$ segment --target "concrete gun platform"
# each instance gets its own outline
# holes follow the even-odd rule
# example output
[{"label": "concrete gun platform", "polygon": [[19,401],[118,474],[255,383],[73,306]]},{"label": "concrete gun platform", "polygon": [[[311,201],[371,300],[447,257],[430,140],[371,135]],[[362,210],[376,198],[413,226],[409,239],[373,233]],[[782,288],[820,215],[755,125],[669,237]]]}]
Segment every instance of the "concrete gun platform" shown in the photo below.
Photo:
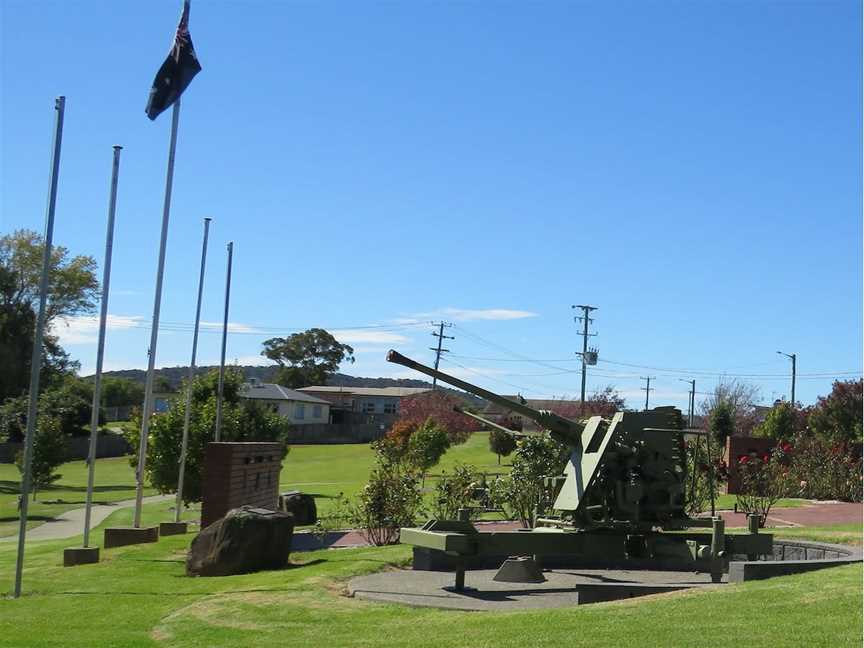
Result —
[{"label": "concrete gun platform", "polygon": [[446,572],[407,570],[383,572],[355,578],[349,582],[348,589],[350,595],[360,599],[419,607],[427,607],[471,611],[506,611],[570,607],[598,602],[631,598],[694,588],[723,587],[711,583],[710,574],[689,572],[589,569],[560,569],[543,571],[546,583],[506,583],[492,580],[497,569],[466,571],[465,585],[476,590],[458,593],[444,589],[453,584],[453,574]]}]

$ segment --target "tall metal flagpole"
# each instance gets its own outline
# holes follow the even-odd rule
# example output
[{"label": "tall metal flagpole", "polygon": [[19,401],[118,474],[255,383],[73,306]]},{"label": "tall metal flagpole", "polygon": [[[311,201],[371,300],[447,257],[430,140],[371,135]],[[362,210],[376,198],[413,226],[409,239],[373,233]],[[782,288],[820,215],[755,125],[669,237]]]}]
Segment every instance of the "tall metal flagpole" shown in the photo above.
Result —
[{"label": "tall metal flagpole", "polygon": [[91,419],[91,430],[88,457],[88,480],[86,497],[83,545],[86,549],[89,545],[89,540],[95,471],[96,450],[98,434],[98,427],[101,398],[101,383],[109,291],[117,191],[119,173],[121,146],[115,145],[113,149],[113,159],[111,180],[102,287],[101,306],[97,350],[97,356]]},{"label": "tall metal flagpole", "polygon": [[229,242],[227,248],[228,258],[224,312],[221,352],[218,387],[215,429],[215,442],[221,441],[221,430],[222,408],[224,380],[226,348],[230,293],[233,250],[233,242]]},{"label": "tall metal flagpole", "polygon": [[20,517],[14,591],[14,598],[20,597],[22,579],[28,508],[32,477],[31,473],[34,438],[36,433],[36,423],[42,355],[42,348],[49,274],[50,269],[59,168],[65,107],[65,96],[58,96],[55,101],[56,119],[50,175],[45,227],[43,255],[39,294],[39,305],[31,361],[31,371],[23,466],[20,507]]},{"label": "tall metal flagpole", "polygon": [[204,218],[204,230],[198,287],[196,313],[194,327],[191,359],[187,381],[184,422],[179,463],[178,485],[175,509],[175,523],[180,521],[187,449],[188,443],[188,435],[191,413],[192,384],[195,372],[201,308],[205,271],[209,226],[212,218]]},{"label": "tall metal flagpole", "polygon": [[143,498],[144,476],[150,421],[156,352],[157,348],[162,288],[173,180],[176,145],[180,107],[180,97],[173,104],[172,120],[163,210],[162,224],[153,314],[151,328],[151,338],[148,353],[148,367],[145,386],[145,395],[142,412],[142,422],[139,443],[139,454],[136,475],[136,501],[134,515],[134,527],[140,527]]}]

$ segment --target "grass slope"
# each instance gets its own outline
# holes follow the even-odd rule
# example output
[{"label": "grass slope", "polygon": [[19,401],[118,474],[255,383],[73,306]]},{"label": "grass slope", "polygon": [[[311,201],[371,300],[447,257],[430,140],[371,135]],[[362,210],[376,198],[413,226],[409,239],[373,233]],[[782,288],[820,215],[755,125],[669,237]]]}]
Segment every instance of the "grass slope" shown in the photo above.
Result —
[{"label": "grass slope", "polygon": [[[701,591],[566,609],[504,613],[470,613],[409,608],[354,600],[341,595],[347,578],[408,561],[409,549],[402,546],[313,552],[291,556],[296,568],[223,578],[186,578],[183,559],[191,536],[174,536],[153,544],[104,550],[101,564],[65,569],[61,565],[63,542],[38,543],[28,550],[24,598],[0,600],[0,646],[339,646],[447,647],[574,646],[585,647],[702,646],[707,642],[723,645],[786,646],[860,646],[862,642],[862,569],[860,564],[801,575]],[[0,591],[10,589],[15,547],[0,545]],[[122,523],[117,512],[106,523]],[[148,514],[160,514],[148,506]]]},{"label": "grass slope", "polygon": [[[85,461],[73,461],[64,464],[57,470],[62,478],[51,486],[37,493],[35,502],[31,497],[28,509],[28,529],[62,513],[85,505],[87,478],[87,467]],[[128,457],[97,459],[95,474],[94,503],[100,504],[135,498],[135,476]],[[0,537],[17,534],[19,517],[17,507],[20,490],[20,474],[15,464],[0,464]],[[155,490],[147,487],[144,495],[156,494]]]}]

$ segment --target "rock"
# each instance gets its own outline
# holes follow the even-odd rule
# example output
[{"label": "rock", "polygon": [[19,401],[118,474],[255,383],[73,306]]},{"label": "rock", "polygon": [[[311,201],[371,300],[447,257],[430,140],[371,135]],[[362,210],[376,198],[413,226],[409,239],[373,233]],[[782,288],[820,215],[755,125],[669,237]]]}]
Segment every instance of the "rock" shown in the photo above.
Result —
[{"label": "rock", "polygon": [[288,563],[294,526],[293,516],[280,511],[272,511],[247,505],[230,511],[223,517],[201,531],[192,542],[186,561],[186,575],[213,576],[222,576],[247,573],[268,569],[283,569]]},{"label": "rock", "polygon": [[314,498],[310,495],[297,491],[285,492],[279,496],[279,507],[281,511],[293,514],[295,522],[298,526],[315,524],[318,521],[316,504]]}]

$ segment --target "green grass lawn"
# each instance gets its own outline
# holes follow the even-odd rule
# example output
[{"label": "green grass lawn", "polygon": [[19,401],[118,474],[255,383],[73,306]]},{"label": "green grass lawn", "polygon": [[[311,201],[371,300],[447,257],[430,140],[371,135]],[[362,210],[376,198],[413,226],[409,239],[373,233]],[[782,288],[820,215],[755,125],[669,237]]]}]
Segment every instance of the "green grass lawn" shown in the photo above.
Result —
[{"label": "green grass lawn", "polygon": [[[225,578],[186,578],[183,559],[192,535],[162,538],[158,543],[104,550],[100,564],[62,568],[62,549],[77,542],[41,542],[28,547],[22,599],[0,599],[0,646],[314,646],[475,647],[546,646],[615,647],[734,645],[771,646],[860,646],[862,641],[862,569],[860,564],[706,591],[681,593],[567,609],[500,613],[473,613],[412,608],[354,600],[343,596],[345,581],[352,576],[407,563],[411,551],[403,546],[326,551],[292,555],[293,568]],[[0,544],[0,593],[11,590],[15,546]],[[102,526],[127,523],[126,511],[117,511]],[[166,514],[161,503],[146,507],[145,519]]]},{"label": "green grass lawn", "polygon": [[[355,496],[366,483],[370,471],[374,464],[373,452],[368,444],[348,444],[344,445],[293,445],[283,464],[280,482],[281,490],[300,490],[316,496],[319,514],[327,516],[332,510],[332,499],[342,493],[348,496]],[[426,487],[431,488],[443,471],[451,472],[457,463],[469,464],[488,474],[503,474],[509,471],[509,462],[505,456],[499,466],[497,456],[488,449],[488,432],[474,433],[464,444],[451,447],[437,466],[433,467],[426,479]]]},{"label": "green grass lawn", "polygon": [[[283,491],[298,490],[313,494],[316,498],[320,515],[327,516],[333,512],[334,498],[340,493],[350,496],[356,495],[364,485],[374,461],[373,453],[368,444],[348,444],[344,445],[294,445],[283,463],[280,487]],[[27,527],[33,527],[67,510],[84,506],[87,473],[84,461],[74,461],[63,465],[58,471],[62,478],[49,488],[37,494],[37,500],[30,502],[30,521]],[[466,443],[451,448],[427,476],[426,487],[430,491],[443,471],[450,472],[457,463],[470,464],[489,475],[504,474],[509,470],[509,459],[505,457],[499,466],[498,457],[488,449],[488,433],[480,432],[472,435]],[[104,503],[134,498],[135,492],[134,472],[126,457],[97,460],[95,502]],[[13,464],[0,464],[0,537],[16,534],[18,524],[17,499],[20,489],[19,472]],[[720,495],[716,503],[717,510],[732,509],[736,497],[729,495]],[[784,499],[777,503],[776,507],[793,507],[805,505],[808,500]],[[156,494],[152,488],[146,488],[146,495]],[[493,514],[484,517],[498,517]]]},{"label": "green grass lawn", "polygon": [[[35,502],[31,497],[28,513],[28,529],[67,510],[84,507],[86,497],[87,467],[84,461],[74,461],[63,464],[58,471],[62,478],[46,489],[37,493]],[[98,504],[130,499],[135,497],[135,482],[134,471],[130,466],[128,457],[98,459],[95,474],[94,502]],[[20,474],[15,464],[0,464],[0,537],[17,534],[19,517],[17,507],[20,490]],[[145,488],[145,495],[156,494],[152,488]]]}]

